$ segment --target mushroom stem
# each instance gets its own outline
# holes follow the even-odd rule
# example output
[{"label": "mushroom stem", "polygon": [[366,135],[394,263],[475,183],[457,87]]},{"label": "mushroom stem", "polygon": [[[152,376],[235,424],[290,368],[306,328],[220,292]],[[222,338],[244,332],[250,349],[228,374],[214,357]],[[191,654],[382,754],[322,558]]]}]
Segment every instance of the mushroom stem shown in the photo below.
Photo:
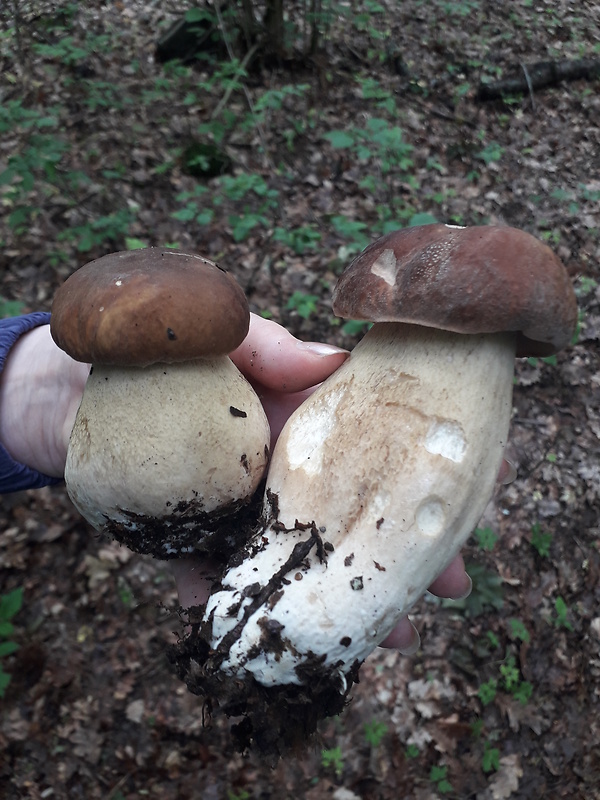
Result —
[{"label": "mushroom stem", "polygon": [[144,367],[94,366],[90,374],[69,442],[65,471],[66,487],[75,506],[96,529],[104,530],[139,552],[151,552],[162,558],[206,548],[224,515],[230,515],[250,501],[262,478],[268,459],[269,428],[262,406],[254,390],[226,355],[171,364],[159,363]]},{"label": "mushroom stem", "polygon": [[346,680],[460,549],[480,518],[493,491],[509,429],[516,337],[513,333],[466,335],[401,323],[379,323],[368,332],[347,361],[291,417],[277,442],[268,474],[265,502],[265,528],[245,550],[244,559],[225,574],[219,591],[209,599],[204,619],[212,625],[212,648],[221,654],[221,670],[239,677],[250,674],[262,685],[305,684],[328,669],[342,694],[346,691]]}]

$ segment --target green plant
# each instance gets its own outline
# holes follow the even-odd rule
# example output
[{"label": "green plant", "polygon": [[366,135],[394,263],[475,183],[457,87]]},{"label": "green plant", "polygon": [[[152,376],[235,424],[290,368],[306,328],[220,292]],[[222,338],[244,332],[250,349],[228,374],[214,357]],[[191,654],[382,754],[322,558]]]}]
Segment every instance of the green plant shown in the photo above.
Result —
[{"label": "green plant", "polygon": [[579,276],[578,283],[575,288],[576,294],[580,297],[584,297],[593,292],[597,288],[598,284],[596,280],[587,276]]},{"label": "green plant", "polygon": [[519,619],[514,618],[509,620],[509,632],[510,636],[513,640],[522,641],[526,643],[530,642],[530,635],[523,622]]},{"label": "green plant", "polygon": [[343,754],[340,745],[333,748],[322,750],[321,759],[322,766],[327,769],[331,768],[334,770],[336,777],[340,777],[343,771],[344,764]]},{"label": "green plant", "polygon": [[499,537],[491,528],[487,527],[482,529],[477,528],[474,533],[478,546],[482,550],[489,551],[493,550]]},{"label": "green plant", "polygon": [[345,130],[336,130],[325,133],[324,137],[334,149],[348,151],[352,159],[367,163],[372,163],[373,167],[360,182],[360,187],[378,199],[379,227],[384,230],[391,225],[398,227],[398,219],[408,219],[414,213],[414,209],[406,204],[402,194],[395,190],[397,182],[401,181],[414,187],[417,183],[411,173],[413,165],[413,146],[404,139],[403,129],[383,117],[369,117],[363,127],[352,127]]},{"label": "green plant", "polygon": [[484,742],[484,752],[482,758],[482,768],[485,773],[487,773],[498,770],[499,766],[499,750],[491,745],[489,741]]},{"label": "green plant", "polygon": [[479,8],[479,2],[476,0],[446,0],[448,1],[438,3],[441,9],[446,15],[453,17],[465,17],[473,15]]},{"label": "green plant", "polygon": [[435,765],[430,768],[429,779],[435,785],[435,789],[441,794],[448,794],[454,790],[447,778],[447,766],[441,766]]},{"label": "green plant", "polygon": [[531,528],[531,544],[541,557],[548,557],[550,554],[550,547],[552,542],[553,536],[551,532],[542,531],[540,523],[535,523]]},{"label": "green plant", "polygon": [[476,153],[476,157],[481,160],[487,165],[500,161],[504,153],[504,148],[500,146],[497,142],[492,142]]},{"label": "green plant", "polygon": [[127,581],[123,577],[119,576],[117,583],[117,592],[122,605],[126,608],[130,609],[134,607],[135,597],[133,591]]},{"label": "green plant", "polygon": [[344,251],[340,256],[345,259],[352,254],[363,250],[369,242],[369,237],[363,232],[368,228],[365,223],[350,219],[344,216],[335,216],[331,218],[331,223],[335,231],[346,241],[343,247]]},{"label": "green plant", "polygon": [[523,705],[526,705],[530,698],[533,692],[533,687],[531,683],[527,681],[520,681],[513,691],[512,693],[514,698]]},{"label": "green plant", "polygon": [[341,327],[341,331],[345,334],[349,336],[355,336],[366,332],[371,325],[372,324],[361,320],[347,320]]},{"label": "green plant", "polygon": [[496,679],[492,678],[480,685],[478,691],[478,696],[483,705],[486,706],[493,702],[496,696],[498,682]]},{"label": "green plant", "polygon": [[286,310],[294,310],[298,315],[304,319],[308,319],[316,312],[319,299],[317,296],[299,291],[295,291],[290,297],[286,305]]},{"label": "green plant", "polygon": [[531,696],[533,691],[533,686],[529,682],[522,679],[520,669],[517,665],[516,658],[513,654],[508,654],[504,662],[499,666],[499,670],[501,677],[501,682],[504,689],[523,705],[527,703]]},{"label": "green plant", "polygon": [[20,587],[1,596],[0,597],[0,697],[4,697],[6,689],[10,683],[12,676],[4,671],[4,667],[2,661],[3,658],[15,652],[19,646],[11,638],[14,632],[14,625],[12,621],[21,608],[23,600],[23,589]]},{"label": "green plant", "polygon": [[573,626],[568,617],[568,607],[563,597],[559,595],[556,599],[554,604],[555,616],[552,623],[558,628],[563,627],[569,631],[573,631]]},{"label": "green plant", "polygon": [[377,748],[381,743],[388,729],[386,724],[377,720],[372,720],[371,722],[365,723],[364,728],[365,739],[372,748]]},{"label": "green plant", "polygon": [[171,215],[175,218],[186,223],[195,222],[199,225],[207,225],[215,219],[218,210],[222,207],[232,210],[226,217],[235,241],[240,242],[247,238],[251,231],[258,226],[268,227],[279,206],[279,192],[271,187],[259,173],[243,172],[237,175],[222,175],[214,179],[211,192],[204,186],[197,186],[194,190],[180,193],[176,198],[186,205]]},{"label": "green plant", "polygon": [[438,219],[434,216],[428,212],[419,212],[410,216],[408,223],[408,227],[411,227],[424,225],[437,223]]},{"label": "green plant", "polygon": [[517,664],[515,656],[510,652],[499,665],[498,670],[498,677],[492,677],[488,680],[480,685],[478,689],[478,696],[482,704],[486,706],[490,704],[495,700],[498,690],[500,689],[506,692],[523,705],[528,702],[533,692],[533,687],[531,683],[522,679],[520,670]]},{"label": "green plant", "polygon": [[106,242],[118,242],[123,239],[135,220],[135,212],[129,208],[124,208],[89,221],[80,225],[75,225],[65,230],[56,237],[58,241],[74,242],[79,252],[86,252]]},{"label": "green plant", "polygon": [[303,254],[306,250],[313,249],[317,246],[321,239],[321,233],[311,225],[306,225],[296,228],[289,229],[281,227],[276,227],[273,234],[273,239],[282,243],[299,255]]},{"label": "green plant", "polygon": [[551,366],[556,366],[558,362],[556,355],[554,355],[539,358],[537,357],[527,357],[527,363],[531,366],[535,367],[540,361]]},{"label": "green plant", "polygon": [[0,297],[0,319],[17,316],[23,312],[24,306],[20,301],[10,300]]},{"label": "green plant", "polygon": [[250,800],[251,796],[247,791],[242,789],[235,793],[233,790],[228,790],[227,795],[228,800]]},{"label": "green plant", "polygon": [[414,759],[418,757],[420,753],[418,746],[414,744],[408,744],[405,750],[405,754],[406,758],[410,759]]},{"label": "green plant", "polygon": [[506,658],[505,663],[499,665],[499,671],[502,677],[505,689],[511,694],[518,685],[520,681],[520,671],[516,664],[515,657],[512,655]]},{"label": "green plant", "polygon": [[442,600],[442,606],[460,609],[468,616],[475,617],[483,613],[488,608],[499,610],[503,605],[502,578],[495,572],[488,570],[482,564],[470,563],[465,566],[467,572],[471,578],[473,585],[470,595],[462,600]]},{"label": "green plant", "polygon": [[358,82],[362,91],[362,95],[365,100],[374,100],[376,107],[383,109],[391,115],[396,114],[396,99],[393,93],[389,90],[381,86],[378,80],[371,77],[363,78],[359,77]]}]

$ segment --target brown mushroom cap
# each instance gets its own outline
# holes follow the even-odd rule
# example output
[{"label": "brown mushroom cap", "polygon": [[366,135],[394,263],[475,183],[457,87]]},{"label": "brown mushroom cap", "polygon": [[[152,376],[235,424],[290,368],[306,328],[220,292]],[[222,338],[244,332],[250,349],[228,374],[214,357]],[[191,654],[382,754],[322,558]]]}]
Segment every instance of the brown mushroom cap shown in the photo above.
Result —
[{"label": "brown mushroom cap", "polygon": [[76,360],[93,363],[123,366],[146,366],[152,363],[186,361],[202,357],[224,355],[234,350],[245,338],[249,325],[249,309],[244,293],[233,277],[208,259],[170,249],[149,248],[110,254],[88,263],[70,276],[56,293],[52,308],[51,332],[56,344]]},{"label": "brown mushroom cap", "polygon": [[468,334],[514,331],[518,334],[517,355],[547,356],[569,344],[575,332],[577,317],[576,299],[568,273],[558,257],[545,245],[528,233],[510,227],[488,226],[462,228],[440,224],[404,228],[386,235],[369,245],[346,269],[339,279],[333,294],[333,309],[335,314],[344,318],[369,320],[374,322],[399,321]]}]

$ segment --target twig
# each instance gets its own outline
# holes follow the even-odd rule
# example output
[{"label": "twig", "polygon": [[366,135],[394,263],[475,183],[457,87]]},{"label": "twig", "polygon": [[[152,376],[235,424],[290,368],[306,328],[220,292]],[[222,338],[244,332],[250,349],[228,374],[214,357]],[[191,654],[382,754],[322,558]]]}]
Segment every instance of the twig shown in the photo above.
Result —
[{"label": "twig", "polygon": [[21,33],[21,18],[19,8],[19,0],[13,0],[13,11],[17,57],[20,66],[24,70],[25,66],[24,62],[22,38]]},{"label": "twig", "polygon": [[[257,119],[252,99],[246,85],[242,81],[241,85],[256,128],[262,143],[265,162],[270,169],[273,166],[268,155],[265,136],[261,126]],[[231,63],[235,64],[237,60],[230,44],[221,11],[219,0],[217,0],[214,5],[218,23]],[[247,63],[248,57],[253,54],[258,45],[255,46],[244,60],[243,65]],[[219,103],[218,108],[220,109],[228,97],[226,92],[226,97]]]},{"label": "twig", "polygon": [[531,105],[531,109],[535,114],[535,107],[534,92],[532,83],[530,75],[527,66],[522,62],[520,62],[521,69],[523,71],[530,97]]},{"label": "twig", "polygon": [[[235,83],[231,83],[227,88],[222,98],[211,115],[211,120],[216,118],[221,112],[227,103],[231,94],[235,87]],[[247,53],[240,65],[238,71],[241,74],[255,53],[258,49],[259,45],[256,43]],[[254,113],[251,105],[251,112]],[[245,90],[245,86],[242,83],[242,85]]]}]

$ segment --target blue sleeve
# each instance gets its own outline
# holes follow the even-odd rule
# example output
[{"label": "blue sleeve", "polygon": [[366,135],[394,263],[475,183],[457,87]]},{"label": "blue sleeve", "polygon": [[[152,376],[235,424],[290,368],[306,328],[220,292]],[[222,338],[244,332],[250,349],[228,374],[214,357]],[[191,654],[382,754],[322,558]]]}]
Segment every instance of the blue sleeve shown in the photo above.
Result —
[{"label": "blue sleeve", "polygon": [[[62,479],[48,476],[14,460],[0,443],[0,494],[35,488],[60,483]],[[9,351],[19,338],[28,331],[40,325],[49,324],[51,314],[44,312],[36,312],[22,316],[0,320],[0,373],[4,367]]]}]

